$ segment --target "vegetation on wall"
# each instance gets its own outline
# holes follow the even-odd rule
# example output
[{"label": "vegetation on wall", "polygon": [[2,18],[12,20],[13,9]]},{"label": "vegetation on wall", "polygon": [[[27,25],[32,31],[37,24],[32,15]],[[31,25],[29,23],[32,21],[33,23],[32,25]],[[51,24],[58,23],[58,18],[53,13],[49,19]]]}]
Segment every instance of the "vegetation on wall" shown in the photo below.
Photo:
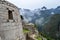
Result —
[{"label": "vegetation on wall", "polygon": [[29,33],[31,31],[29,30],[24,28],[23,31],[25,33]]}]

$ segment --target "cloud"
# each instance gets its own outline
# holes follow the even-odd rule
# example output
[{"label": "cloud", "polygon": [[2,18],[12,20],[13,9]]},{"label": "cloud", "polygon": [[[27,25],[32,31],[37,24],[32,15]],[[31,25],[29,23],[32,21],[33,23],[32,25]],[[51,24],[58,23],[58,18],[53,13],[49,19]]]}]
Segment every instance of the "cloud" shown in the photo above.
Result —
[{"label": "cloud", "polygon": [[33,9],[37,8],[41,8],[42,6],[46,6],[47,8],[58,7],[56,6],[60,5],[60,0],[7,0],[10,1],[12,3],[13,3],[19,7],[22,8]]}]

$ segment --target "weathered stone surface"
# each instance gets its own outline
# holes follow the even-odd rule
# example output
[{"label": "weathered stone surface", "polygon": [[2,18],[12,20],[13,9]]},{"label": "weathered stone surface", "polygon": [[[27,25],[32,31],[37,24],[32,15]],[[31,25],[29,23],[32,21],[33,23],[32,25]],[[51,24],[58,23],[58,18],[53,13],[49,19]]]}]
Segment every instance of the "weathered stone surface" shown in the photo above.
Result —
[{"label": "weathered stone surface", "polygon": [[[0,0],[0,40],[18,40],[16,39],[20,40],[18,39],[23,40],[25,40],[23,33],[21,20],[20,17],[18,8],[14,5],[4,0]],[[12,11],[13,19],[9,19],[8,11],[11,10]]]}]

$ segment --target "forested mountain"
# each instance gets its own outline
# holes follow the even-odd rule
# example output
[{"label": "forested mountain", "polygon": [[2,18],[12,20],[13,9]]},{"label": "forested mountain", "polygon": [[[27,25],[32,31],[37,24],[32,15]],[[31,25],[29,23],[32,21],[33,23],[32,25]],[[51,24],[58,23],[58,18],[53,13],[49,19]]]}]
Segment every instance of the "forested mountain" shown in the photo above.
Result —
[{"label": "forested mountain", "polygon": [[26,9],[20,9],[20,12],[23,17],[25,22],[28,22],[36,24],[39,32],[42,32],[47,35],[51,37],[56,39],[57,40],[57,38],[60,38],[60,6],[59,6],[56,8],[47,9],[45,6],[40,9],[40,8],[34,10]]},{"label": "forested mountain", "polygon": [[42,28],[44,28],[44,25],[49,22],[51,17],[56,14],[60,14],[60,6],[59,6],[56,8],[47,9],[47,7],[43,6],[42,8],[34,9],[35,10],[25,9],[20,9],[20,13],[23,17],[26,22],[30,22],[38,25],[39,32],[40,30],[41,32]]},{"label": "forested mountain", "polygon": [[50,21],[47,22],[49,23],[44,24],[43,32],[48,35],[54,38],[58,38],[56,37],[60,38],[60,14],[56,14],[52,16],[51,15]]}]

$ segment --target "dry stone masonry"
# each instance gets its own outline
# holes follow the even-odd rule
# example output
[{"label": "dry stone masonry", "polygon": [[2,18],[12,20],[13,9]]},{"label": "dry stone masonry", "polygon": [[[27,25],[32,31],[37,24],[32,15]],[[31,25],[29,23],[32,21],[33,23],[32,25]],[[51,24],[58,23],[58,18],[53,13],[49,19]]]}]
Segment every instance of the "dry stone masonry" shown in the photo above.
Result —
[{"label": "dry stone masonry", "polygon": [[4,0],[0,0],[0,40],[25,40],[24,37],[22,29],[22,25],[20,17],[18,8],[14,5]]}]

